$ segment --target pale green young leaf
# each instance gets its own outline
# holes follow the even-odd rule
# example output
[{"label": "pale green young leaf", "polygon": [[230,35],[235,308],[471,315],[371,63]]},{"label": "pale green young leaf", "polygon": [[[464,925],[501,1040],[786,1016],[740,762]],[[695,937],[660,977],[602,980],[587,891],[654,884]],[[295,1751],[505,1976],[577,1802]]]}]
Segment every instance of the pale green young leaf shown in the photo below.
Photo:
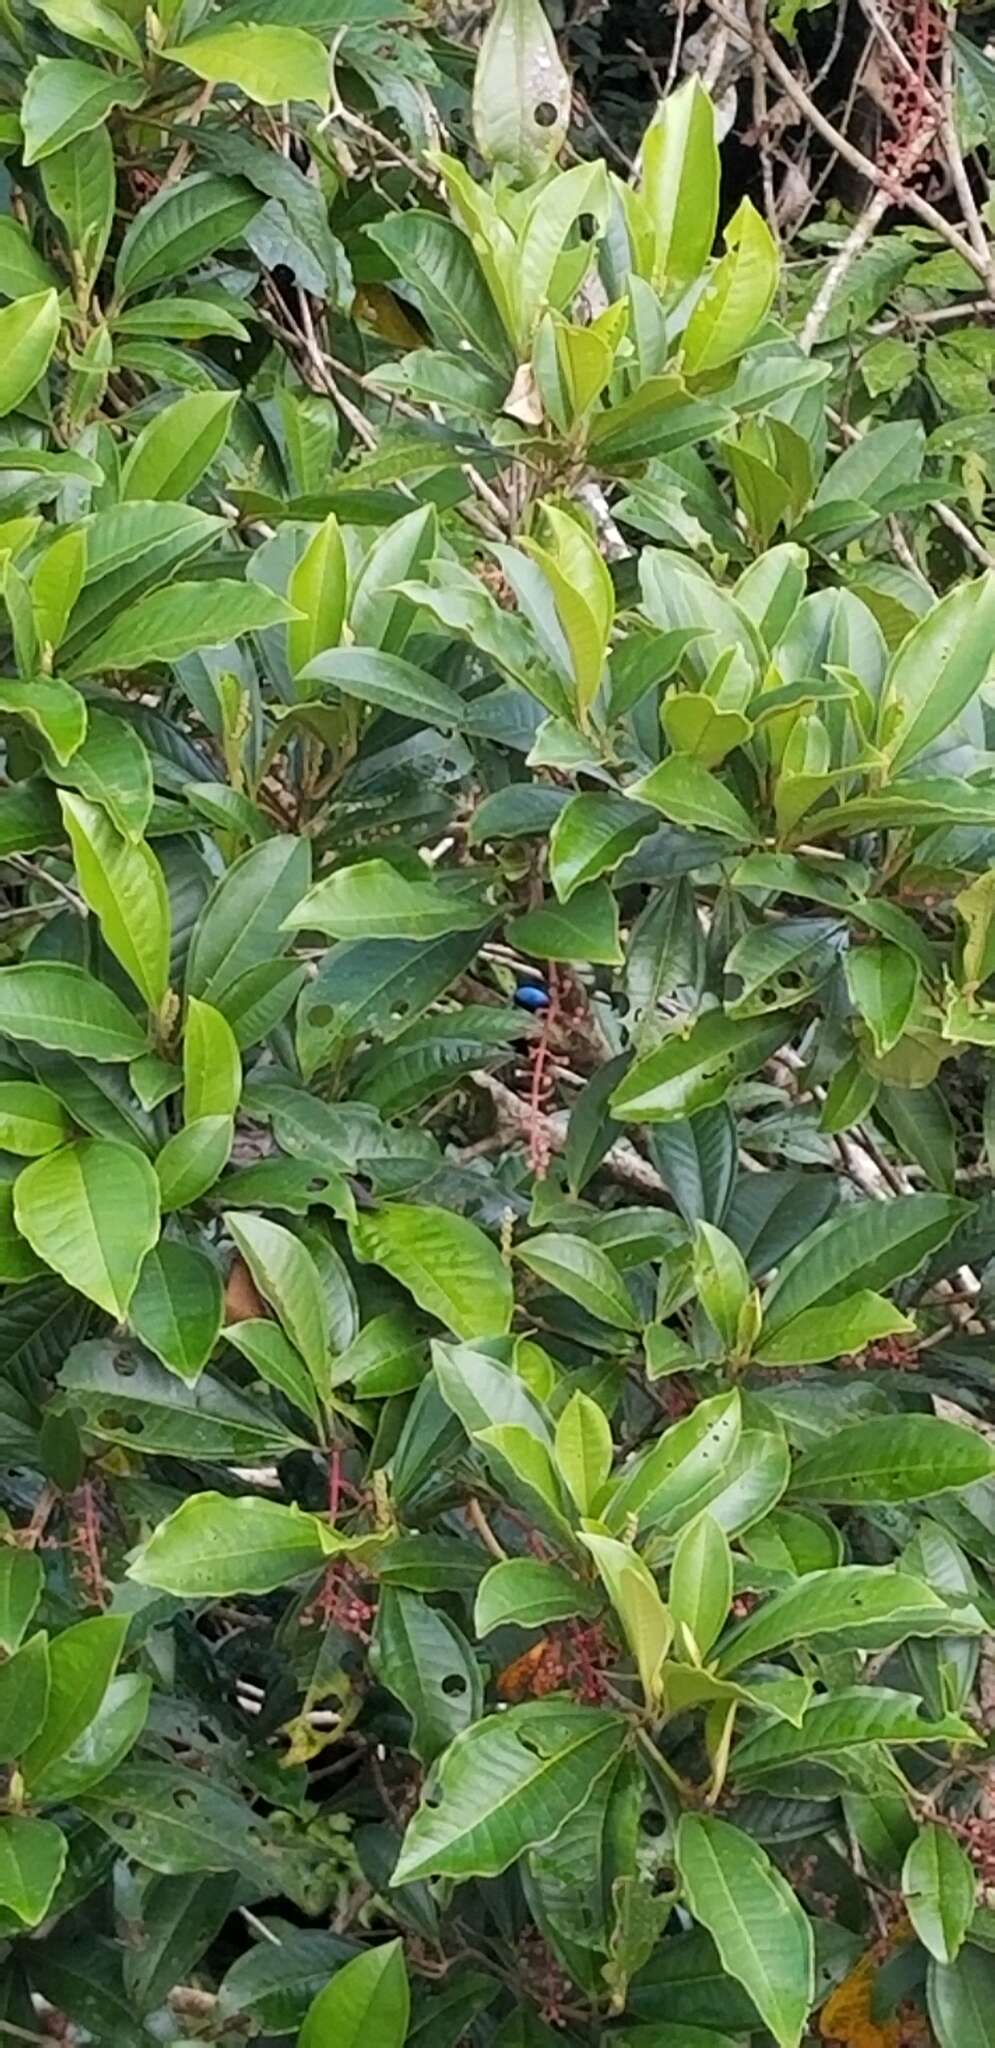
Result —
[{"label": "pale green young leaf", "polygon": [[330,514],[313,535],[292,573],[288,587],[288,598],[300,616],[288,625],[288,656],[291,672],[295,678],[320,654],[339,645],[348,595],[348,571],[340,527],[334,514]]},{"label": "pale green young leaf", "polygon": [[200,481],[227,438],[238,394],[229,392],[193,392],[156,413],[133,442],[121,475],[121,499],[142,501],[184,500]]},{"label": "pale green young leaf", "polygon": [[370,1948],[342,1966],[311,2004],[298,2038],[298,2048],[358,2048],[400,2048],[407,2038],[410,2012],[410,1996],[402,1940],[396,1939]]},{"label": "pale green young leaf", "polygon": [[92,1137],[39,1158],[21,1172],[13,1188],[16,1226],[40,1259],[80,1293],[118,1320],[126,1315],[145,1255],[158,1238],[160,1213],[159,1184],[147,1157],[134,1146]]},{"label": "pale green young leaf", "polygon": [[902,1872],[902,1889],[906,1907],[918,1938],[941,1965],[953,1964],[969,1931],[975,1908],[977,1885],[975,1872],[964,1848],[949,1829],[936,1822],[924,1822],[906,1856]]},{"label": "pale green young leaf", "polygon": [[0,310],[0,417],[18,409],[46,371],[58,338],[60,323],[58,296],[55,290],[44,290],[18,299]]},{"label": "pale green young leaf", "polygon": [[170,960],[170,907],[165,877],[159,861],[144,841],[130,842],[119,833],[103,809],[78,794],[62,791],[60,802],[73,853],[78,883],[88,906],[98,919],[104,940],[151,1008],[157,1010],[167,992]]},{"label": "pale green young leaf", "polygon": [[306,1246],[287,1227],[261,1215],[225,1213],[225,1227],[244,1260],[259,1292],[274,1310],[290,1341],[301,1354],[319,1391],[328,1387],[330,1330],[328,1302],[315,1262]]},{"label": "pale green young leaf", "polygon": [[701,274],[711,254],[718,214],[720,171],[713,104],[697,77],[691,77],[664,101],[643,137],[641,189],[649,211],[654,231],[654,280],[672,297]]},{"label": "pale green young leaf", "polygon": [[244,22],[230,28],[218,25],[162,52],[165,58],[182,65],[209,83],[238,85],[250,100],[272,106],[283,101],[311,101],[326,112],[329,104],[330,63],[328,53],[316,36],[294,26]]},{"label": "pale green young leaf", "polygon": [[137,108],[146,97],[147,85],[141,75],[95,67],[77,59],[38,58],[28,78],[20,111],[25,140],[24,162],[31,165],[47,158],[105,122],[113,107]]},{"label": "pale green young leaf", "polygon": [[595,1516],[613,1462],[613,1444],[610,1425],[602,1408],[581,1390],[576,1390],[557,1418],[554,1440],[554,1456],[557,1468],[579,1513],[583,1516]]},{"label": "pale green young leaf", "polygon": [[239,1103],[242,1087],[242,1068],[238,1045],[230,1024],[217,1008],[191,995],[188,999],[183,1040],[183,1118],[187,1125],[201,1118],[234,1115]]},{"label": "pale green young leaf", "polygon": [[686,1525],[678,1541],[671,1566],[668,1600],[679,1646],[699,1660],[707,1657],[727,1618],[733,1591],[733,1566],[727,1536],[707,1510]]}]

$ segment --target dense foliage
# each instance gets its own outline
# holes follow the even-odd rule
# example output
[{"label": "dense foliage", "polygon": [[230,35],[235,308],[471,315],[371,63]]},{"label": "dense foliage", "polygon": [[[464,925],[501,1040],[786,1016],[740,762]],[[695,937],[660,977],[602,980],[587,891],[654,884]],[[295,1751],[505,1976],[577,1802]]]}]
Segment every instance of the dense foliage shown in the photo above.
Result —
[{"label": "dense foliage", "polygon": [[[785,261],[776,207],[722,195],[716,105],[691,69],[621,162],[570,147],[571,84],[536,0],[499,0],[479,51],[381,0],[0,0],[0,729],[0,1743],[0,2041],[298,2043],[301,2048],[799,2048],[804,2041],[979,2048],[995,2039],[995,1675],[984,1642],[995,1608],[995,942],[994,585],[988,549],[990,329],[956,297],[995,273],[977,200],[995,68],[942,24],[924,38],[922,106],[849,223],[821,218]],[[792,6],[735,31],[791,79]],[[916,179],[936,135],[955,174],[944,211]]]}]

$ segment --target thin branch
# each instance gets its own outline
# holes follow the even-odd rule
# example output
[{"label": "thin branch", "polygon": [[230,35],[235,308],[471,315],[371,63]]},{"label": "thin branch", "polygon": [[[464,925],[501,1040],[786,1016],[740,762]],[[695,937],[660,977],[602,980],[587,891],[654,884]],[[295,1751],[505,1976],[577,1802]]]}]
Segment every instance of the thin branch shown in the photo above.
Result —
[{"label": "thin branch", "polygon": [[498,1562],[506,1561],[508,1554],[493,1532],[478,1498],[472,1494],[465,1503],[465,1511],[467,1518],[476,1530],[489,1554]]},{"label": "thin branch", "polygon": [[941,59],[941,87],[940,132],[953,183],[960,203],[967,233],[974,247],[985,266],[989,293],[995,290],[995,267],[989,242],[964,162],[956,125],[956,90],[953,37],[957,14],[952,11],[947,19]]},{"label": "thin branch", "polygon": [[914,189],[883,170],[831,122],[821,111],[780,56],[765,29],[756,28],[752,33],[717,0],[706,0],[707,6],[738,40],[749,47],[756,43],[768,67],[786,94],[825,141],[871,185],[888,193],[894,204],[903,206],[929,227],[989,286],[989,265],[974,248],[970,240]]},{"label": "thin branch", "polygon": [[824,272],[818,291],[806,316],[799,338],[800,346],[805,353],[810,353],[820,337],[834,301],[851,267],[871,239],[882,217],[892,203],[891,196],[882,188],[875,192],[855,222],[849,234]]}]

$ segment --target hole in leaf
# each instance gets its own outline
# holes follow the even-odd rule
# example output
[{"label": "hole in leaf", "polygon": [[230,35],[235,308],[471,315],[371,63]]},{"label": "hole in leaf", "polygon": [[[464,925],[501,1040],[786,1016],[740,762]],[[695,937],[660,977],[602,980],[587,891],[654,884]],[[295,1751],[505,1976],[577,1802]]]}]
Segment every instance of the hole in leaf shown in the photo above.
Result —
[{"label": "hole in leaf", "polygon": [[133,1354],[126,1352],[116,1353],[114,1360],[114,1370],[120,1377],[132,1377],[137,1370],[138,1360]]},{"label": "hole in leaf", "polygon": [[196,1807],[197,1801],[195,1792],[191,1788],[179,1787],[174,1790],[172,1797],[172,1803],[179,1811],[187,1811]]},{"label": "hole in leaf", "polygon": [[661,1810],[652,1806],[645,1809],[642,1819],[643,1832],[655,1840],[662,1836],[666,1827],[665,1817]]},{"label": "hole in leaf", "polygon": [[539,101],[534,110],[534,120],[539,127],[546,129],[555,125],[557,117],[557,110],[555,104],[550,101]]},{"label": "hole in leaf", "polygon": [[136,1818],[135,1814],[129,1811],[118,1811],[113,1814],[113,1824],[122,1831],[127,1831],[135,1825]]},{"label": "hole in leaf", "polygon": [[467,1681],[461,1673],[449,1673],[442,1681],[441,1690],[446,1696],[455,1698],[464,1694],[467,1689]]}]

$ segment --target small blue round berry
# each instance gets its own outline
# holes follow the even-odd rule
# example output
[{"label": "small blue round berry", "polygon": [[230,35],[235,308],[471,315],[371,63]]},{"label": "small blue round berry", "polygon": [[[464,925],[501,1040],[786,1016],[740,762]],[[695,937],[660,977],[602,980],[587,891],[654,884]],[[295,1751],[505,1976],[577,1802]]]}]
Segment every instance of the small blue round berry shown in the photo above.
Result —
[{"label": "small blue round berry", "polygon": [[517,1005],[530,1012],[539,1012],[549,1008],[550,998],[548,990],[540,984],[526,983],[519,986],[515,993],[514,1000]]}]

